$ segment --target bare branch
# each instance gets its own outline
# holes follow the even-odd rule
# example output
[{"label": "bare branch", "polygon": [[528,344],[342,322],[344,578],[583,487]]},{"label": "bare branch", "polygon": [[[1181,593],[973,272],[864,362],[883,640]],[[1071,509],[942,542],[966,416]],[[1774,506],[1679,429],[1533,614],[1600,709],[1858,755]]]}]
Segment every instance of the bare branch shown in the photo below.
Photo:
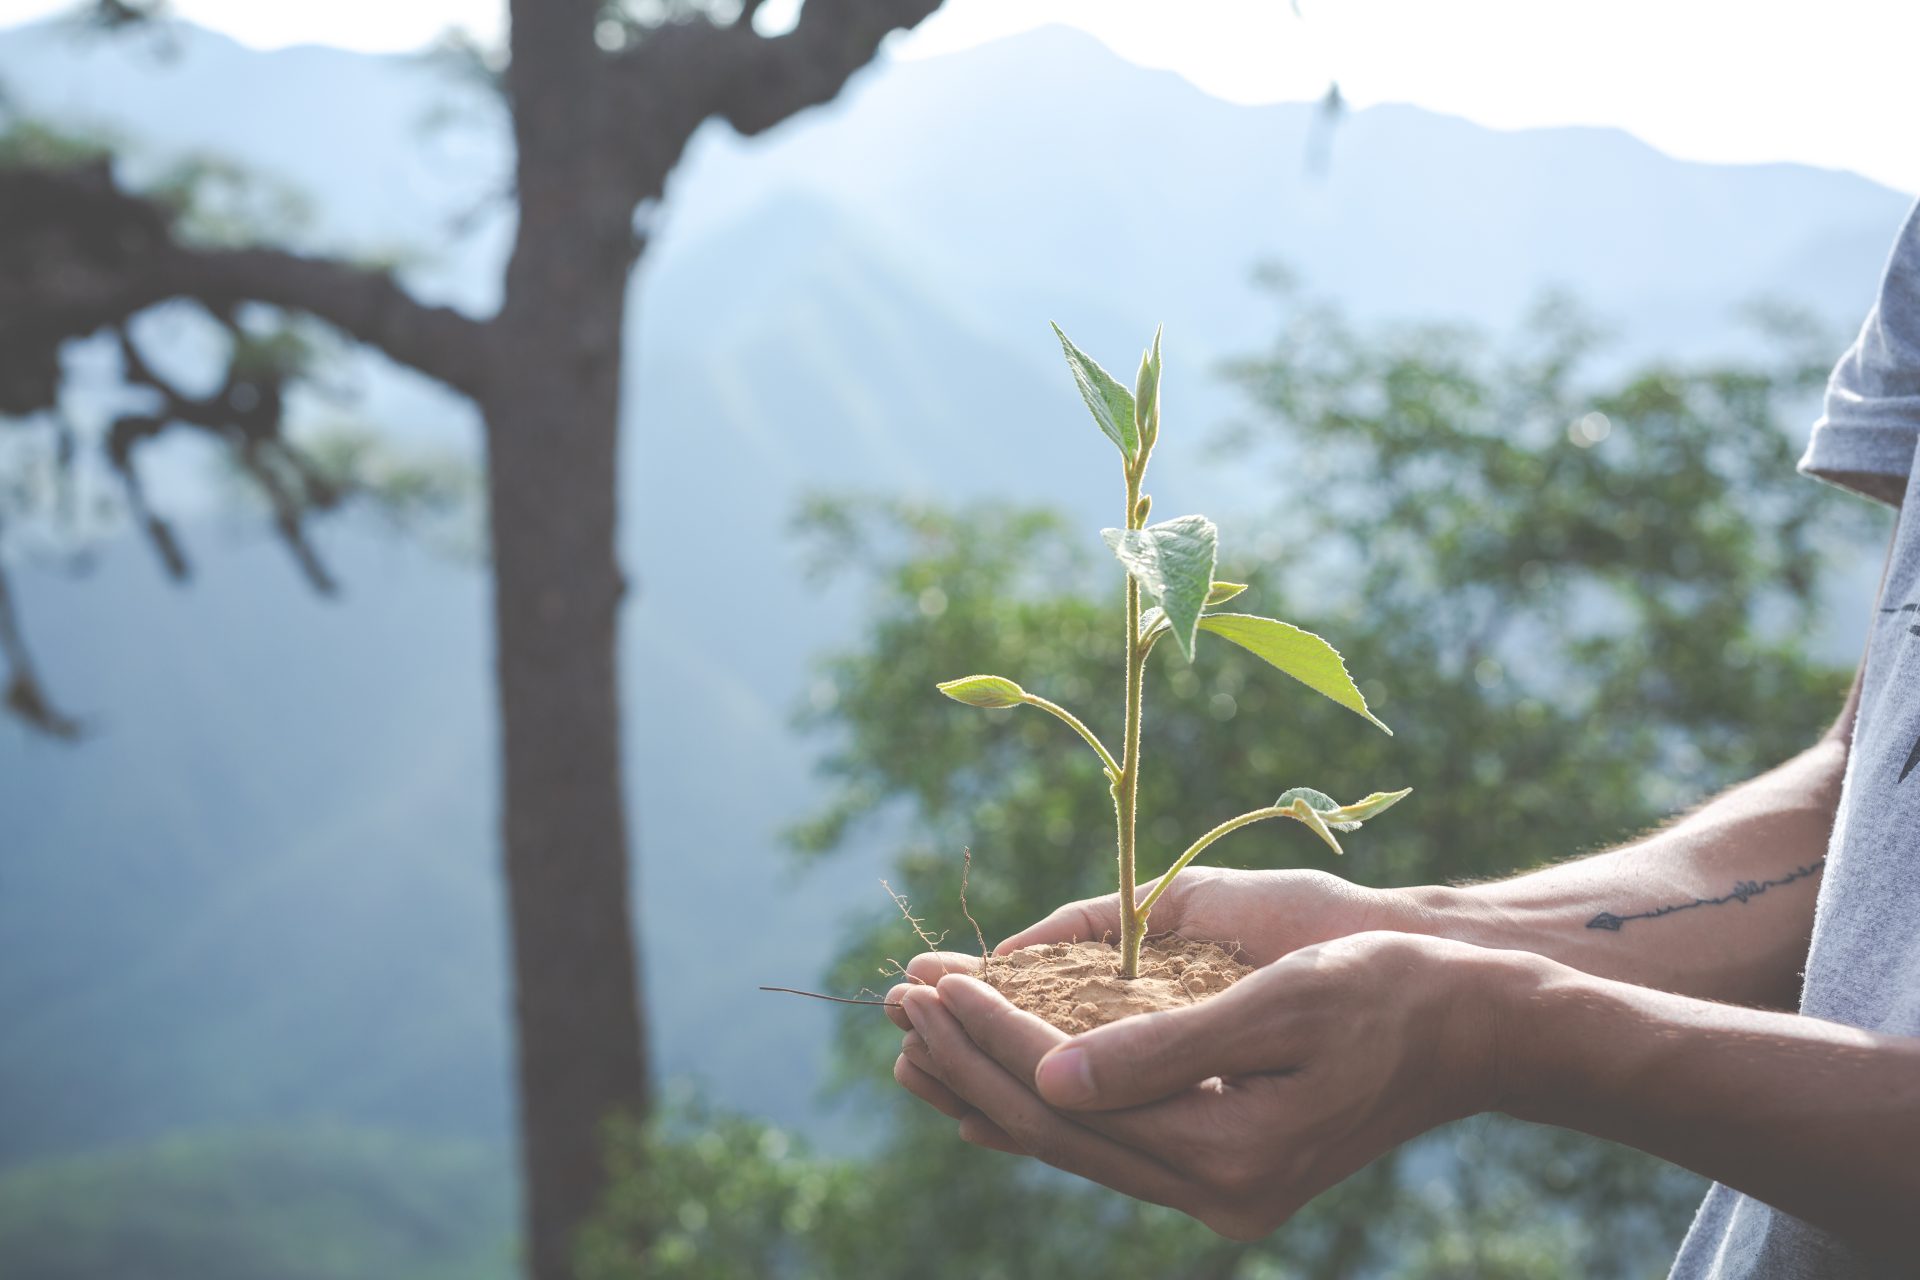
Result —
[{"label": "bare branch", "polygon": [[4,560],[0,558],[0,666],[5,677],[4,693],[0,706],[32,727],[53,737],[72,740],[80,736],[83,727],[78,721],[62,713],[52,702],[38,676],[19,624]]},{"label": "bare branch", "polygon": [[323,595],[334,595],[338,589],[336,581],[306,537],[304,519],[307,507],[303,498],[295,493],[265,454],[266,442],[248,441],[240,449],[238,455],[242,466],[261,488],[273,507],[275,528],[313,589]]},{"label": "bare branch", "polygon": [[164,207],[119,189],[105,163],[65,168],[22,167],[0,170],[0,413],[44,408],[57,381],[58,344],[119,323],[153,304],[173,298],[194,298],[221,315],[243,301],[258,301],[305,312],[429,375],[471,394],[480,384],[486,366],[483,324],[449,309],[423,305],[385,272],[269,248],[209,249],[179,244]]},{"label": "bare branch", "polygon": [[253,248],[229,250],[178,250],[164,266],[170,294],[193,298],[218,311],[247,300],[271,304],[311,314],[395,359],[471,395],[479,390],[485,369],[484,324],[447,308],[420,304],[387,273],[273,249]]},{"label": "bare branch", "polygon": [[[124,325],[117,328],[126,380],[155,392],[162,403],[156,415],[127,415],[116,421],[107,441],[110,459],[125,483],[130,504],[172,577],[186,578],[186,562],[169,526],[150,510],[133,464],[134,446],[158,435],[170,423],[193,427],[217,437],[230,448],[238,465],[255,481],[273,509],[275,529],[311,586],[322,595],[335,594],[338,584],[305,534],[305,516],[310,508],[335,506],[340,495],[282,435],[283,373],[242,376],[236,360],[231,360],[223,387],[208,399],[188,396],[162,377],[144,357]],[[243,335],[230,317],[221,317],[238,343]]]}]

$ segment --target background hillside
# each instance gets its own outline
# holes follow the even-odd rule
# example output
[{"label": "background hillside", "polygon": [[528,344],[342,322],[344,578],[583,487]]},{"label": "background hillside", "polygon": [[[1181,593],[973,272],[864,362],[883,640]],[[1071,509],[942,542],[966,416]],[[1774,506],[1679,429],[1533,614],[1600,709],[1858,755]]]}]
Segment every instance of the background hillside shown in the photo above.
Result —
[{"label": "background hillside", "polygon": [[[807,807],[810,763],[788,719],[817,689],[808,658],[849,632],[848,599],[810,588],[784,531],[798,499],[819,488],[1044,501],[1096,520],[1107,494],[1044,327],[1050,317],[1116,363],[1163,320],[1182,448],[1160,464],[1157,510],[1220,509],[1253,482],[1206,462],[1198,445],[1236,406],[1208,371],[1269,337],[1268,305],[1249,281],[1254,263],[1277,259],[1360,318],[1437,317],[1508,329],[1544,288],[1569,289],[1623,335],[1621,354],[1693,356],[1739,344],[1736,307],[1761,296],[1805,306],[1842,342],[1864,308],[1907,197],[1842,172],[1680,163],[1606,129],[1498,132],[1401,106],[1360,111],[1338,127],[1324,175],[1306,165],[1314,107],[1228,105],[1066,30],[1046,30],[928,62],[882,65],[833,105],[751,144],[715,130],[681,172],[635,292],[635,422],[625,460],[626,557],[639,586],[626,631],[628,726],[649,981],[662,1072],[698,1078],[713,1098],[854,1143],[858,1122],[817,1112],[829,1026],[815,1007],[756,994],[756,982],[810,982],[836,949],[838,921],[871,902],[885,847],[796,875],[778,833]],[[141,544],[110,543],[85,578],[28,568],[24,608],[52,683],[96,723],[88,742],[64,748],[0,727],[0,1166],[148,1141],[183,1129],[332,1122],[495,1143],[508,1132],[508,1073],[483,583],[474,568],[345,521],[321,535],[347,589],[340,602],[311,599],[261,531],[224,515],[198,455],[178,450],[164,469],[169,506],[189,512],[200,572],[191,591],[168,588]],[[0,33],[0,78],[16,108],[133,139],[149,173],[180,152],[211,151],[273,175],[311,202],[306,243],[407,256],[428,294],[484,310],[506,236],[496,198],[508,164],[500,118],[435,63],[307,48],[262,55],[185,27],[169,53],[148,43],[82,45],[45,25]],[[418,441],[473,448],[464,406],[372,357],[352,356],[338,373],[353,399],[302,406],[307,421],[374,420]],[[1179,248],[1142,264],[1143,241]],[[190,333],[172,347],[192,367]]]}]

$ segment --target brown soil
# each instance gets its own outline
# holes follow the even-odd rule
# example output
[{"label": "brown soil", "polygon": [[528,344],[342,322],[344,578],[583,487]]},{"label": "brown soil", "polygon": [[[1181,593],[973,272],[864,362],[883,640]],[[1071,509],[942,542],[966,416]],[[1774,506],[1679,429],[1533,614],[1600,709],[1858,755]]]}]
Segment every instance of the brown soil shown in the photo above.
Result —
[{"label": "brown soil", "polygon": [[1143,945],[1139,977],[1129,981],[1119,977],[1120,949],[1106,943],[1086,942],[1035,945],[989,961],[980,976],[1011,1002],[1070,1034],[1078,1034],[1131,1015],[1186,1006],[1223,991],[1253,969],[1235,958],[1234,950],[1212,942],[1194,941],[1169,934],[1147,939]]}]

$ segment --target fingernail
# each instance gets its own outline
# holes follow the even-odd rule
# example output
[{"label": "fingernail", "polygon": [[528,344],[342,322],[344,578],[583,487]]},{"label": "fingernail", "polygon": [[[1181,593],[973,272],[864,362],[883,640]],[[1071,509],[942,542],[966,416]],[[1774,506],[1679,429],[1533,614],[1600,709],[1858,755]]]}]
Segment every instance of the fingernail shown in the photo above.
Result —
[{"label": "fingernail", "polygon": [[910,1024],[918,1031],[921,1027],[915,1012],[918,1001],[914,998],[913,991],[903,994],[900,1002],[903,1010]]},{"label": "fingernail", "polygon": [[1051,1052],[1043,1057],[1036,1070],[1036,1088],[1048,1102],[1070,1106],[1092,1101],[1095,1091],[1089,1062],[1084,1050],[1070,1047]]}]

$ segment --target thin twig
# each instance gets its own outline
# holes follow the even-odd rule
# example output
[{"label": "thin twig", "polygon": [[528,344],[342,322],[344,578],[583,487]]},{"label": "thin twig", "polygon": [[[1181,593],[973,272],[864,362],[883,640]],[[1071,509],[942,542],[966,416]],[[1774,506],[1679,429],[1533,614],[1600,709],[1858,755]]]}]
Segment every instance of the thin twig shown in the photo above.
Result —
[{"label": "thin twig", "polygon": [[833,1002],[847,1004],[880,1006],[892,1008],[902,1007],[900,1002],[840,997],[781,986],[763,986],[757,988],[761,991],[796,995]]},{"label": "thin twig", "polygon": [[976,937],[981,949],[983,963],[991,959],[981,928],[969,910],[966,893],[971,860],[970,847],[963,847],[963,869],[959,892],[959,900],[963,914],[976,933]]},{"label": "thin twig", "polygon": [[938,951],[946,936],[944,932],[937,938],[929,935],[925,930],[923,920],[914,916],[911,912],[909,902],[904,895],[893,890],[887,880],[882,879],[880,883],[928,951]]}]

